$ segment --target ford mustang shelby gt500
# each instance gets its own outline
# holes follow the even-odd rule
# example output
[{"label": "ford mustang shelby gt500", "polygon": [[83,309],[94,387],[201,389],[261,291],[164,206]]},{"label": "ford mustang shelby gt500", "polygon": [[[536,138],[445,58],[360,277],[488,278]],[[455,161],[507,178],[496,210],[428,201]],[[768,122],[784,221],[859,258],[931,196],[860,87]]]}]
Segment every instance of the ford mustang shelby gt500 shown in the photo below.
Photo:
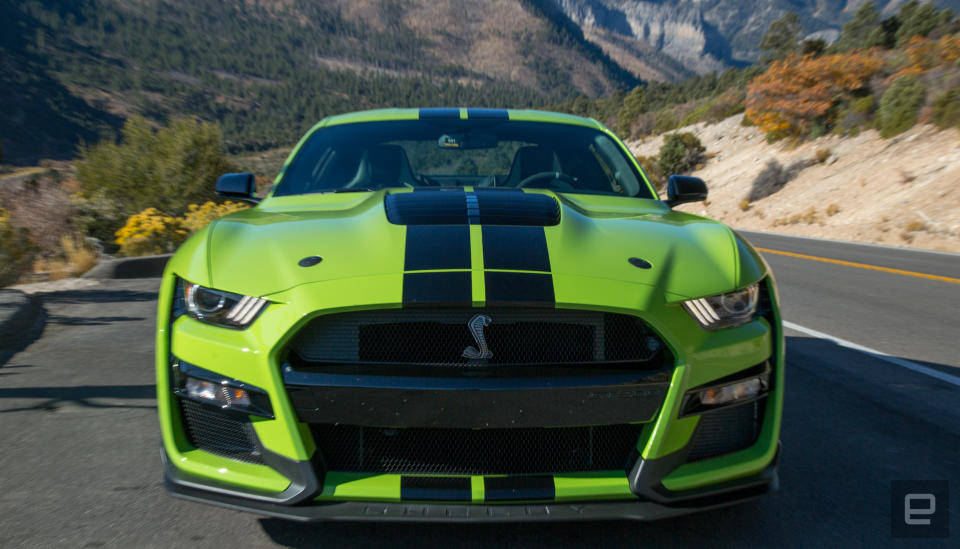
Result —
[{"label": "ford mustang shelby gt500", "polygon": [[252,174],[226,174],[216,183],[219,196],[259,203],[220,219],[192,236],[169,261],[160,287],[156,362],[166,486],[176,496],[264,514],[302,520],[343,519],[418,520],[522,520],[596,518],[658,518],[742,501],[775,490],[783,388],[783,337],[774,280],[766,263],[742,237],[718,222],[671,209],[675,204],[705,199],[707,187],[696,177],[671,176],[667,200],[661,200],[621,140],[594,120],[546,112],[481,109],[400,109],[347,114],[323,119],[297,144],[265,199],[255,199]]}]

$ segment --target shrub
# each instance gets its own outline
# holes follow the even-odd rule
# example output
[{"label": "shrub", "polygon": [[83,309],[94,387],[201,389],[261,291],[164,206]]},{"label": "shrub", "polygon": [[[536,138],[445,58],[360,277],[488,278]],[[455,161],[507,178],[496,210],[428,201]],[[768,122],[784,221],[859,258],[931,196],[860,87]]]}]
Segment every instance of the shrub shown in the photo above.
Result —
[{"label": "shrub", "polygon": [[33,258],[34,248],[28,237],[28,230],[21,228],[14,228],[9,224],[10,217],[6,210],[0,209],[0,286],[5,286],[14,283],[24,274],[30,271]]},{"label": "shrub", "polygon": [[56,280],[80,275],[95,266],[98,261],[98,252],[95,246],[88,240],[79,235],[63,235],[60,240],[60,249],[57,257],[50,257],[40,258],[35,261],[33,266],[35,272],[45,272],[51,280]]},{"label": "shrub", "polygon": [[177,218],[162,213],[155,208],[151,207],[131,216],[123,227],[116,231],[116,242],[120,247],[120,254],[127,256],[158,254],[172,252],[187,236],[186,232],[181,228]]},{"label": "shrub", "polygon": [[835,133],[842,134],[857,135],[861,128],[872,127],[876,100],[873,94],[851,100],[845,107],[840,109],[834,129]]},{"label": "shrub", "polygon": [[651,183],[660,194],[665,188],[666,180],[662,173],[660,172],[656,156],[638,156],[636,158],[643,171]]},{"label": "shrub", "polygon": [[680,120],[671,109],[663,109],[656,112],[654,121],[653,132],[656,134],[660,134],[678,128],[680,125]]},{"label": "shrub", "polygon": [[935,99],[932,106],[932,120],[939,128],[944,129],[952,127],[960,127],[960,90],[952,89],[944,92]]},{"label": "shrub", "polygon": [[136,116],[129,118],[123,126],[121,143],[105,142],[81,150],[81,160],[76,169],[84,201],[82,219],[91,224],[88,228],[102,237],[108,237],[131,215],[151,207],[168,216],[179,216],[193,203],[201,203],[213,198],[215,180],[220,174],[236,170],[224,153],[220,129],[215,125],[188,119],[174,120],[169,127],[154,131],[145,119]]},{"label": "shrub", "polygon": [[219,204],[214,202],[209,201],[201,205],[191,204],[186,214],[180,218],[181,227],[189,234],[197,231],[205,227],[215,220],[228,214],[246,209],[250,207],[245,204],[237,202],[227,201]]},{"label": "shrub", "polygon": [[21,188],[14,185],[0,188],[0,206],[6,209],[10,225],[24,229],[28,232],[30,240],[40,255],[57,255],[60,251],[61,237],[76,232],[72,222],[74,215],[74,208],[70,195],[62,189],[58,181],[59,175],[54,172],[46,172],[26,181]]},{"label": "shrub", "polygon": [[903,132],[913,126],[916,122],[918,112],[924,101],[925,90],[914,75],[905,75],[898,78],[882,96],[876,118],[876,124],[882,136],[888,138]]},{"label": "shrub", "polygon": [[248,208],[245,204],[228,201],[220,204],[209,201],[201,205],[192,204],[188,206],[186,215],[179,217],[175,217],[164,214],[155,208],[151,207],[129,217],[125,225],[116,231],[116,243],[120,248],[120,255],[133,256],[168,253],[173,251],[192,233],[205,227],[212,221],[229,213]]},{"label": "shrub", "polygon": [[705,149],[698,138],[694,134],[687,132],[681,132],[667,135],[659,153],[657,164],[659,172],[665,176],[673,174],[680,174],[688,172],[704,160]]},{"label": "shrub", "polygon": [[863,53],[838,54],[815,57],[809,55],[801,57],[793,55],[785,59],[773,62],[768,70],[753,80],[748,86],[745,116],[767,133],[768,140],[809,135],[815,123],[827,128],[833,124],[837,106],[849,100],[853,95],[866,87],[870,78],[882,68],[884,61],[876,54],[870,51]]},{"label": "shrub", "polygon": [[833,152],[828,148],[818,149],[815,153],[815,160],[819,163],[825,163],[829,159]]}]

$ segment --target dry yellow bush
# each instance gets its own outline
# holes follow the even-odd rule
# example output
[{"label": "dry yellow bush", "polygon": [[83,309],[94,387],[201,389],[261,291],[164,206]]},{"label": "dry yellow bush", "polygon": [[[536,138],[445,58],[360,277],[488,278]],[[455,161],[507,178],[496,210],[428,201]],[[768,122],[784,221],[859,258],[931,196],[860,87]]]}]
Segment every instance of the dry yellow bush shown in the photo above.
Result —
[{"label": "dry yellow bush", "polygon": [[46,273],[50,280],[57,280],[77,276],[89,270],[98,263],[98,251],[80,235],[63,235],[60,240],[60,256],[53,258],[39,258],[34,262],[33,269],[35,273]]},{"label": "dry yellow bush", "polygon": [[200,205],[192,204],[188,207],[188,211],[180,218],[181,222],[181,228],[187,231],[188,234],[204,228],[215,219],[222,217],[230,213],[248,208],[245,204],[228,201],[220,204],[210,201]]},{"label": "dry yellow bush", "polygon": [[227,214],[247,208],[245,204],[228,201],[220,204],[209,201],[201,205],[192,204],[188,207],[188,211],[181,217],[168,216],[151,207],[129,217],[125,225],[115,232],[116,242],[120,247],[120,255],[133,256],[168,253],[173,251],[192,233],[205,227],[214,220]]},{"label": "dry yellow bush", "polygon": [[915,220],[911,220],[913,221],[908,222],[905,227],[905,231],[909,232],[913,232],[924,231],[928,229],[927,225],[923,222]]}]

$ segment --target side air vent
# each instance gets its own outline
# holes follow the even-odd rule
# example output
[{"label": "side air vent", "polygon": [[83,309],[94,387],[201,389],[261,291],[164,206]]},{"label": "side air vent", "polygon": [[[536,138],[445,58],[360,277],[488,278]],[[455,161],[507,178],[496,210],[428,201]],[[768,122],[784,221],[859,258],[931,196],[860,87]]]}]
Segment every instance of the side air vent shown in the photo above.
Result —
[{"label": "side air vent", "polygon": [[391,223],[399,225],[461,225],[471,224],[527,226],[552,226],[559,223],[560,209],[557,200],[545,194],[525,193],[515,189],[494,190],[488,189],[467,193],[460,191],[443,191],[439,190],[392,194],[385,198],[385,207],[388,219]]}]

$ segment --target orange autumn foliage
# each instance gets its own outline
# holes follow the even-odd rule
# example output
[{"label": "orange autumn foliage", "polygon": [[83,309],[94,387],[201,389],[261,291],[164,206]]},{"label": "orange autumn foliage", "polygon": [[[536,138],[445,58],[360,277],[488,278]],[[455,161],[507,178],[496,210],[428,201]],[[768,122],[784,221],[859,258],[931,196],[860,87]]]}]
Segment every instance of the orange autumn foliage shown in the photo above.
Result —
[{"label": "orange autumn foliage", "polygon": [[940,39],[930,39],[918,36],[911,38],[904,51],[900,70],[891,77],[891,81],[904,74],[920,75],[940,66],[947,65],[960,59],[960,34],[942,36]]},{"label": "orange autumn foliage", "polygon": [[869,79],[883,67],[884,61],[874,49],[860,52],[844,53],[818,57],[793,55],[772,63],[766,72],[755,78],[748,86],[748,92],[745,104],[748,119],[765,131],[770,138],[798,137],[808,134],[815,122],[832,123],[832,107],[853,97],[851,93],[867,86]]}]

